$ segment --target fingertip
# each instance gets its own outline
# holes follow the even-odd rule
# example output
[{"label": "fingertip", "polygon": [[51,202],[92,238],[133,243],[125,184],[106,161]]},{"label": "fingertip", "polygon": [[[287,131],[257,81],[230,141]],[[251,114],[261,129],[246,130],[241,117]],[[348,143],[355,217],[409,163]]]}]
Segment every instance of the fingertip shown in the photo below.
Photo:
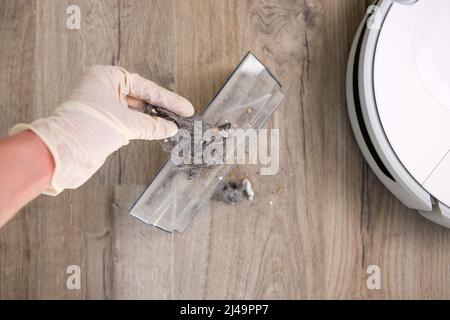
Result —
[{"label": "fingertip", "polygon": [[167,138],[170,138],[174,136],[178,133],[179,128],[178,127],[175,123],[171,121],[166,121],[169,123],[168,126]]},{"label": "fingertip", "polygon": [[195,110],[192,104],[185,98],[172,91],[162,87],[151,81],[137,74],[133,74],[131,78],[131,86],[130,95],[135,98],[137,98],[166,109],[184,117],[190,117],[195,114]]},{"label": "fingertip", "polygon": [[191,102],[184,98],[181,98],[184,100],[182,105],[179,112],[184,113],[179,115],[187,117],[192,117],[195,113],[195,109]]},{"label": "fingertip", "polygon": [[180,116],[185,117],[191,117],[195,114],[195,110],[192,104],[185,98],[174,93],[170,93],[172,94],[172,99],[165,104],[160,106]]},{"label": "fingertip", "polygon": [[178,127],[174,122],[155,116],[156,117],[151,117],[155,120],[156,124],[156,128],[154,136],[154,139],[159,140],[170,138],[174,136],[178,133],[179,128]]}]

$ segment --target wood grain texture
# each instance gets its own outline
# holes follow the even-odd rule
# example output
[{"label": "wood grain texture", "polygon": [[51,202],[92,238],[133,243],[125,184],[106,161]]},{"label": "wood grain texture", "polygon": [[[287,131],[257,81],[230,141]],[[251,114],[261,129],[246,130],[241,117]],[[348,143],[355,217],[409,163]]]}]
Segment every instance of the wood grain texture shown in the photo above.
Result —
[{"label": "wood grain texture", "polygon": [[[0,62],[0,92],[1,96],[0,103],[0,108],[3,112],[0,121],[0,134],[3,136],[7,134],[11,124],[31,117],[33,82],[29,79],[33,77],[34,65],[35,39],[36,35],[35,28],[36,20],[35,1],[23,1],[2,1],[0,5],[0,50],[2,58]],[[28,277],[31,271],[30,262],[31,251],[29,237],[29,227],[25,214],[21,214],[0,233],[0,298],[24,298],[28,297],[29,285]]]},{"label": "wood grain texture", "polygon": [[[0,3],[0,106],[0,132],[3,136],[15,123],[45,116],[66,98],[87,67],[93,64],[116,64],[142,75],[187,97],[199,111],[207,104],[245,53],[250,50],[266,63],[283,84],[287,100],[268,125],[280,129],[280,173],[273,177],[260,176],[256,167],[240,166],[231,175],[236,178],[249,176],[256,186],[257,202],[236,208],[211,201],[183,235],[169,234],[146,226],[127,215],[129,209],[166,157],[157,143],[133,142],[110,157],[104,167],[84,186],[55,198],[41,197],[30,204],[0,232],[0,299],[26,298],[111,299],[129,298],[146,299],[241,299],[390,298],[449,298],[450,232],[426,221],[397,201],[378,181],[364,162],[353,137],[347,117],[345,99],[345,69],[350,44],[368,2],[357,0],[141,0],[75,1],[82,9],[82,29],[70,31],[65,28],[65,9],[74,1],[28,0],[5,0]],[[382,271],[382,290],[370,292],[366,285],[366,270],[369,265],[379,265]],[[66,267],[79,264],[82,274],[81,290],[66,290]]]}]

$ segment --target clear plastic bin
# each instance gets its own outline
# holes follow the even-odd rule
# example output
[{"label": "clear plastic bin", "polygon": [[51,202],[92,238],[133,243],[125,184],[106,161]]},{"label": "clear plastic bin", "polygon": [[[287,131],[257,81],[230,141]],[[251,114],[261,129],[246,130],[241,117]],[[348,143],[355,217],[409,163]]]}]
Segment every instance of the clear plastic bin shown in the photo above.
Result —
[{"label": "clear plastic bin", "polygon": [[[130,214],[144,222],[169,232],[175,231],[182,233],[207,201],[211,199],[218,185],[234,166],[230,164],[217,165],[203,168],[200,174],[193,179],[188,178],[185,173],[169,159],[162,168],[132,208]],[[252,54],[248,53],[216,96],[203,113],[202,118],[203,122],[219,125],[227,122],[233,124],[235,128],[245,129],[250,128],[259,129],[263,127],[276,109],[280,106],[285,96],[281,92],[281,86],[266,67]]]}]

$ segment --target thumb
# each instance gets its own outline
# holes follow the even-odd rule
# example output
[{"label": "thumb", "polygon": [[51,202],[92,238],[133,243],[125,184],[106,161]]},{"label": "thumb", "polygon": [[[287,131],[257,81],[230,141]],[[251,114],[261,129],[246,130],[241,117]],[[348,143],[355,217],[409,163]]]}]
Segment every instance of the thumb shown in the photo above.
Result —
[{"label": "thumb", "polygon": [[137,111],[131,110],[129,111],[134,113],[132,123],[129,124],[129,128],[133,136],[132,136],[131,140],[159,140],[166,139],[172,137],[176,135],[178,131],[178,127],[174,122],[160,118],[161,117],[151,116]]}]

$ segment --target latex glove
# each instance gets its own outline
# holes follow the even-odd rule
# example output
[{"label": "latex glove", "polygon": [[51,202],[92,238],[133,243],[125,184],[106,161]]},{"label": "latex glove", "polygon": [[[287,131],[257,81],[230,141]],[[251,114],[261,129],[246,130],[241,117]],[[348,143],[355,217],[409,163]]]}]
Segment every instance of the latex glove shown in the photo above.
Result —
[{"label": "latex glove", "polygon": [[11,130],[10,135],[26,130],[31,130],[43,140],[52,154],[55,164],[51,188],[44,193],[55,196],[65,189],[77,188],[89,179],[103,164],[109,155],[134,139],[142,139],[146,140],[165,139],[175,135],[179,129],[174,123],[157,117],[150,116],[129,108],[129,105],[136,107],[149,103],[168,109],[182,116],[191,116],[195,113],[193,106],[185,99],[136,74],[130,74],[122,68],[109,66],[94,66],[86,74],[79,87],[72,92],[68,102],[63,103],[50,117],[38,120],[30,124],[19,124]]}]

